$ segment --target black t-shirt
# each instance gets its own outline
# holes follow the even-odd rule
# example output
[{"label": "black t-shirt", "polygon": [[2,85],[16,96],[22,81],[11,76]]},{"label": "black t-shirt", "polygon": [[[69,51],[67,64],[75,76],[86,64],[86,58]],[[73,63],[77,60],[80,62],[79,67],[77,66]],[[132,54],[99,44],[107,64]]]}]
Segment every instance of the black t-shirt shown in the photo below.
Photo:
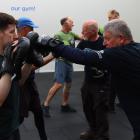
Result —
[{"label": "black t-shirt", "polygon": [[[20,90],[18,84],[16,80],[13,80],[12,83],[10,91],[10,93],[9,93],[7,98],[4,103],[0,108],[0,139],[4,138],[11,135],[13,131],[14,132],[19,126],[19,100]],[[3,56],[0,56],[0,67],[1,69],[1,65],[3,60]]]},{"label": "black t-shirt", "polygon": [[[85,66],[85,81],[90,82],[101,82],[105,81],[106,74],[106,70],[104,69],[102,69],[104,68],[100,65],[96,66],[91,66],[93,67],[89,66]],[[98,51],[101,50],[102,50],[106,47],[103,46],[103,37],[99,37],[98,40],[95,41],[83,40],[78,44],[77,48],[82,49],[80,50],[84,50],[86,47],[87,52],[88,50],[87,48]]]}]

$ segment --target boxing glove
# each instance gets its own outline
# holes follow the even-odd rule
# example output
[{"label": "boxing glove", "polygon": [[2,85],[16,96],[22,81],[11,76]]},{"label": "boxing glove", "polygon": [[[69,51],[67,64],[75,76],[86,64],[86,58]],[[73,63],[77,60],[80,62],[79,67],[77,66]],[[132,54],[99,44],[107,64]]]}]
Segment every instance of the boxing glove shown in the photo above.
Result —
[{"label": "boxing glove", "polygon": [[46,52],[47,55],[49,52],[53,52],[53,51],[55,47],[63,44],[63,42],[55,38],[52,38],[48,36],[39,36],[38,33],[31,31],[33,32],[29,32],[27,35],[27,37],[30,41],[32,48],[36,50],[36,51],[41,53],[43,56]]},{"label": "boxing glove", "polygon": [[19,79],[21,78],[21,68],[23,64],[23,63],[28,55],[30,50],[30,42],[28,38],[24,37],[23,37],[21,38],[20,38],[17,45],[16,46],[17,49],[16,50],[14,53],[14,64],[16,75],[17,75],[16,78]]},{"label": "boxing glove", "polygon": [[14,65],[13,61],[14,63],[13,56],[13,49],[15,48],[14,44],[13,46],[11,45],[7,45],[4,51],[4,54],[2,63],[0,71],[0,77],[6,73],[10,74],[12,76],[14,73]]},{"label": "boxing glove", "polygon": [[35,50],[31,50],[27,57],[25,61],[27,62],[25,63],[32,64],[37,67],[39,67],[43,66],[44,63],[42,55]]}]

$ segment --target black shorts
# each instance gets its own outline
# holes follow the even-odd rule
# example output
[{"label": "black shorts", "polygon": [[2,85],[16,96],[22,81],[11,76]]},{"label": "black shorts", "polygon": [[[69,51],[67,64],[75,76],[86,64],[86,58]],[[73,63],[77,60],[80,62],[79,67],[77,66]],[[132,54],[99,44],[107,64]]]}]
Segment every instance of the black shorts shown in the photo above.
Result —
[{"label": "black shorts", "polygon": [[0,138],[0,140],[20,140],[20,136],[19,129],[15,130],[10,136],[4,138]]}]

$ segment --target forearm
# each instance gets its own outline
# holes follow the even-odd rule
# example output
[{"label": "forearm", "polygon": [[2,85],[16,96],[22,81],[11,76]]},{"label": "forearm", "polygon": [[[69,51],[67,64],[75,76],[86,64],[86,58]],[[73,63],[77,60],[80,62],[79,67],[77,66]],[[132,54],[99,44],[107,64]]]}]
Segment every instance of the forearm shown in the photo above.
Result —
[{"label": "forearm", "polygon": [[10,91],[12,82],[11,77],[11,75],[7,73],[3,75],[0,80],[0,106],[2,106],[6,99]]},{"label": "forearm", "polygon": [[90,51],[84,51],[77,48],[73,48],[68,46],[66,46],[60,45],[62,46],[58,46],[54,47],[54,50],[53,51],[56,56],[61,56],[75,63],[84,65],[88,65],[90,66],[98,64],[100,60],[99,61],[99,57],[97,53],[93,51],[89,52]]},{"label": "forearm", "polygon": [[25,63],[22,67],[21,72],[21,76],[22,74],[20,81],[19,80],[19,85],[22,86],[25,82],[29,76],[31,72],[33,67],[32,68],[32,64],[29,64]]},{"label": "forearm", "polygon": [[51,54],[53,53],[50,53],[50,54],[43,58],[44,64],[45,65],[52,61],[55,57]]},{"label": "forearm", "polygon": [[[55,58],[52,54],[51,52],[50,54],[44,57],[43,58],[43,65],[42,66],[46,65],[47,64],[53,60]],[[41,67],[37,67],[33,65],[32,66],[32,70],[37,70],[39,68]]]}]

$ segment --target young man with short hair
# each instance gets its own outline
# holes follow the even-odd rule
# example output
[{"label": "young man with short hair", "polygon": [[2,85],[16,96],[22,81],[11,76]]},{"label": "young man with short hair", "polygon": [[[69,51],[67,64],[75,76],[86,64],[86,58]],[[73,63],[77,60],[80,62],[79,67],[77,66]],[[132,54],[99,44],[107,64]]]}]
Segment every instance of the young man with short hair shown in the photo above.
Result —
[{"label": "young man with short hair", "polygon": [[[20,124],[19,115],[19,100],[20,92],[19,83],[19,79],[17,79],[23,76],[20,76],[21,72],[21,68],[20,66],[24,58],[19,60],[23,55],[22,55],[27,49],[27,52],[30,44],[28,39],[21,38],[21,42],[13,44],[13,41],[17,38],[16,29],[16,21],[14,17],[8,14],[4,13],[0,13],[0,140],[20,140],[19,130],[18,129]],[[23,74],[25,69],[28,69],[27,72],[30,71],[31,66],[25,64],[23,69],[22,72]],[[23,52],[22,48],[25,44],[26,46],[24,50]],[[27,53],[23,54],[26,55],[26,54]]]}]

